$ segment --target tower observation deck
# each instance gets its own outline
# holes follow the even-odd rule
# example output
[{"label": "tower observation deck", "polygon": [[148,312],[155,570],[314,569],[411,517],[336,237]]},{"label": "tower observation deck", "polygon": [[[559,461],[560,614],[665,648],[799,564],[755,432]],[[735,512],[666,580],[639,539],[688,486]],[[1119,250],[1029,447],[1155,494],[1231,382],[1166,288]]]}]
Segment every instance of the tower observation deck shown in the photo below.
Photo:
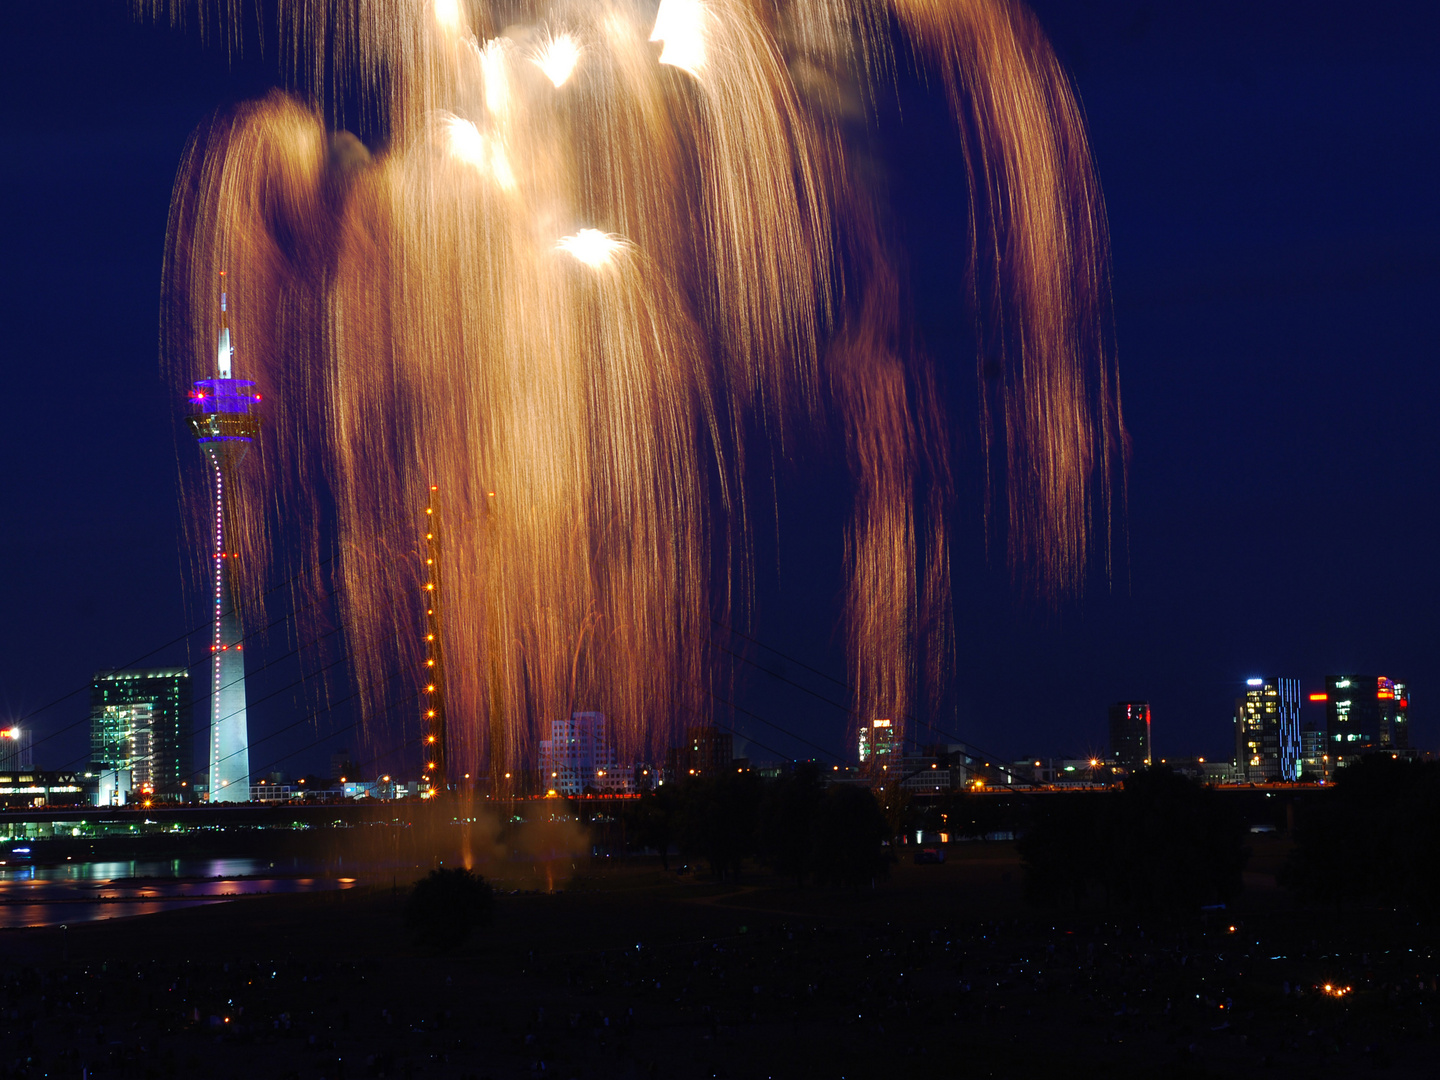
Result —
[{"label": "tower observation deck", "polygon": [[190,393],[190,415],[186,418],[204,455],[210,476],[213,502],[210,526],[212,573],[210,600],[213,606],[211,723],[209,745],[209,797],[211,801],[249,801],[250,791],[242,616],[235,603],[236,555],[227,549],[232,479],[259,432],[260,419],[253,410],[260,400],[253,381],[233,378],[225,276],[221,271],[221,321],[216,378],[196,381]]}]

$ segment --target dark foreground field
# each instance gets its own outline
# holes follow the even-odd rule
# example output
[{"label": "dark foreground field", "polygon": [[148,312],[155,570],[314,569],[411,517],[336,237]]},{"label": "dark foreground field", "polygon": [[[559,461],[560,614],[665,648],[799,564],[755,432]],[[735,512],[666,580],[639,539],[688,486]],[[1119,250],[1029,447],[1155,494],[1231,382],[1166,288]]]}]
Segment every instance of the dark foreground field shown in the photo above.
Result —
[{"label": "dark foreground field", "polygon": [[1295,911],[1272,883],[1279,850],[1259,841],[1240,906],[1199,919],[1138,923],[1098,913],[1051,915],[1024,905],[1019,861],[1009,845],[957,845],[945,866],[900,865],[875,891],[800,890],[763,875],[730,887],[668,873],[647,863],[585,867],[560,893],[502,895],[493,925],[456,956],[428,957],[410,947],[399,915],[404,884],[317,895],[268,897],[108,923],[0,933],[0,1075],[82,1077],[533,1077],[1224,1076],[1433,1076],[1440,1070],[1435,1024],[1439,964],[1434,933],[1387,911]]}]

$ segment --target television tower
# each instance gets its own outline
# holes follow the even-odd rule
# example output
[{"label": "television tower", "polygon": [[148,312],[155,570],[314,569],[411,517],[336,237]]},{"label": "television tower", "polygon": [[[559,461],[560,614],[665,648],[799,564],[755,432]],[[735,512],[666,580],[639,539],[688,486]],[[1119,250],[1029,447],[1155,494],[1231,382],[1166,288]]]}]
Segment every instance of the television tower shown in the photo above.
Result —
[{"label": "television tower", "polygon": [[220,294],[221,326],[219,333],[217,378],[196,381],[190,394],[191,413],[187,419],[210,469],[213,494],[212,598],[213,604],[211,726],[209,745],[209,799],[213,802],[248,802],[250,795],[245,679],[241,618],[234,601],[235,553],[226,549],[228,498],[226,488],[259,432],[260,421],[251,409],[261,400],[253,381],[232,378],[232,350],[228,321],[225,271],[221,271]]},{"label": "television tower", "polygon": [[427,793],[431,797],[444,796],[449,786],[447,759],[447,730],[445,706],[445,680],[441,617],[440,559],[441,551],[438,485],[430,485],[430,504],[426,509],[426,556],[427,579],[425,584],[426,618],[425,718],[426,722],[424,777],[428,783]]}]

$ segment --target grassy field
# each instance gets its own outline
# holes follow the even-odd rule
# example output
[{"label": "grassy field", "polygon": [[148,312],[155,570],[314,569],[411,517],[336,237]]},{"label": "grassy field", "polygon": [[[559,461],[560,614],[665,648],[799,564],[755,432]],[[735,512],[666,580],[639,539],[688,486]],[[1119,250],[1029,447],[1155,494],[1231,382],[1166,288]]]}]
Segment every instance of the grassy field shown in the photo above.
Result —
[{"label": "grassy field", "polygon": [[[1140,923],[1095,912],[1049,913],[1025,906],[1020,862],[1009,844],[954,845],[944,866],[901,865],[873,891],[802,889],[759,873],[734,885],[663,871],[653,862],[585,861],[561,889],[502,894],[493,923],[455,956],[426,956],[412,948],[401,924],[404,880],[327,894],[265,897],[132,919],[0,935],[0,1076],[394,1077],[1024,1077],[1050,1073],[1084,1077],[1435,1075],[1436,934],[1388,911],[1296,911],[1272,882],[1284,842],[1259,838],[1240,906],[1201,917]],[[541,875],[517,868],[509,886],[534,886]]]}]

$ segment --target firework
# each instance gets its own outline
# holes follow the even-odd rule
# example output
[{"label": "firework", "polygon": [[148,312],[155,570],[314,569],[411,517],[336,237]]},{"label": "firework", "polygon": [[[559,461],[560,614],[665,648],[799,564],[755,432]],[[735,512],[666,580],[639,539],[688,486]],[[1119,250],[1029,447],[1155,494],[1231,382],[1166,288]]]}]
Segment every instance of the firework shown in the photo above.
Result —
[{"label": "firework", "polygon": [[[838,432],[855,485],[846,538],[848,647],[858,716],[904,717],[941,687],[951,661],[949,428],[929,358],[902,344],[903,297],[875,200],[855,167],[842,122],[848,100],[872,101],[902,49],[948,95],[968,172],[954,186],[970,207],[964,308],[976,317],[984,447],[996,464],[987,498],[1007,524],[1009,561],[1047,592],[1076,586],[1097,524],[1108,530],[1120,420],[1118,384],[1107,345],[1108,264],[1103,207],[1072,90],[1031,15],[1004,0],[894,0],[889,8],[860,1],[665,0],[656,8],[613,0],[497,7],[459,0],[390,0],[366,5],[280,0],[280,50],[297,90],[222,112],[195,134],[176,183],[166,261],[166,357],[190,379],[214,333],[207,286],[228,266],[250,372],[270,388],[274,423],[236,520],[242,552],[267,551],[269,530],[317,520],[328,502],[338,523],[342,613],[357,677],[378,710],[390,671],[421,665],[423,546],[413,524],[434,485],[443,504],[447,726],[453,770],[519,775],[543,724],[578,708],[606,712],[624,757],[642,759],[688,714],[706,711],[710,620],[744,613],[752,586],[747,463],[792,455],[793,444]],[[384,148],[374,153],[321,121],[346,94],[376,110]],[[153,7],[238,38],[241,5],[154,0]],[[316,533],[305,563],[324,561]]]}]

